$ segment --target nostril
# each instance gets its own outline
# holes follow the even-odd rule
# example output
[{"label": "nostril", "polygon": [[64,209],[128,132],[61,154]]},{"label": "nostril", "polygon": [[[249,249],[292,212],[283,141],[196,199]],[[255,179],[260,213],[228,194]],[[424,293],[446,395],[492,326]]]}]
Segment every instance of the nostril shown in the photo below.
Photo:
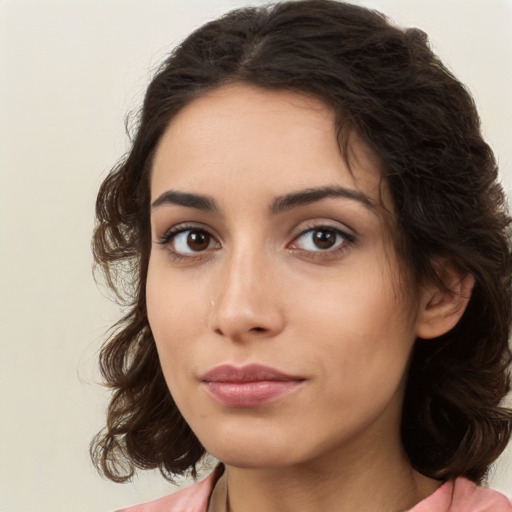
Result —
[{"label": "nostril", "polygon": [[[255,328],[251,328],[247,331],[246,332],[255,334],[260,333],[266,333],[267,331],[268,330],[262,327],[253,327]],[[218,329],[215,329],[215,333],[224,337],[226,333],[220,328],[216,328]],[[236,337],[238,337],[233,334],[232,336]]]}]

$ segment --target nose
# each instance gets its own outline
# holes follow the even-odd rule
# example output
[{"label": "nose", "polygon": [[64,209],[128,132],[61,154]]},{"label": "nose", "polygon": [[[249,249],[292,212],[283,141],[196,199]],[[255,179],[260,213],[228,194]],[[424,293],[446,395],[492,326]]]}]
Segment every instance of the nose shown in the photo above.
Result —
[{"label": "nose", "polygon": [[272,264],[266,259],[247,248],[240,250],[223,261],[216,277],[215,287],[211,307],[211,327],[217,334],[237,342],[242,342],[257,338],[273,338],[283,330],[285,323],[285,315],[279,299],[279,285],[272,277]]}]

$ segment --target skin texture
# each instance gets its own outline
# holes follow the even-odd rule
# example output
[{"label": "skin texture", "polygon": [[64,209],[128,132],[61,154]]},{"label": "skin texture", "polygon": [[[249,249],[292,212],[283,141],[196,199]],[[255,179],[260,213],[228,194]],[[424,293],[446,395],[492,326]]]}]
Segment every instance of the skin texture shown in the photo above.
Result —
[{"label": "skin texture", "polygon": [[[171,122],[156,151],[151,180],[152,214],[152,246],[147,283],[148,314],[167,384],[182,414],[208,451],[226,464],[225,479],[233,512],[259,510],[402,510],[412,506],[433,491],[438,484],[413,471],[402,450],[399,429],[407,363],[416,336],[433,337],[455,324],[468,301],[454,300],[431,285],[406,294],[402,291],[406,276],[384,224],[379,188],[386,208],[393,210],[384,186],[380,185],[379,159],[353,134],[350,140],[350,169],[340,152],[335,136],[333,112],[317,99],[287,91],[266,91],[240,84],[219,88],[187,105]],[[221,364],[241,365],[261,363],[302,379],[293,391],[278,399],[255,407],[228,407],[211,398],[200,376]],[[342,187],[350,197],[328,197],[306,204],[277,208],[275,199],[287,194],[324,187]],[[207,196],[215,202],[214,212],[159,199],[169,191]],[[447,266],[453,288],[472,285]],[[315,245],[315,235],[328,245]],[[174,228],[181,234],[165,236]]]}]

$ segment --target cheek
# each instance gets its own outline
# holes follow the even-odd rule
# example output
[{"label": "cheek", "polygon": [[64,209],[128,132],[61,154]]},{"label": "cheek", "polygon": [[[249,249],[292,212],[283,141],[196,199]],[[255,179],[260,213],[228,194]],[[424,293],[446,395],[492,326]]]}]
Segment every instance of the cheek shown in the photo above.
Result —
[{"label": "cheek", "polygon": [[198,339],[206,327],[208,310],[204,287],[193,285],[193,279],[183,282],[157,266],[150,263],[146,288],[146,298],[148,319],[157,348],[164,374],[170,386],[171,377],[179,374],[173,369],[188,369],[192,364],[192,351],[195,345],[194,340]]},{"label": "cheek", "polygon": [[146,287],[146,299],[148,318],[153,332],[167,330],[172,324],[174,333],[181,334],[183,330],[193,327],[198,321],[193,322],[191,318],[199,318],[205,314],[206,293],[204,283],[194,275],[190,276],[186,273],[172,272],[168,265],[163,254],[157,254],[150,258]]},{"label": "cheek", "polygon": [[[302,329],[309,332],[308,338],[315,348],[312,354],[323,367],[323,374],[332,376],[334,384],[331,389],[350,390],[357,400],[359,394],[376,393],[385,386],[388,393],[400,383],[406,371],[407,363],[415,338],[415,312],[397,296],[393,280],[378,270],[372,277],[367,271],[351,275],[332,283],[321,292],[316,294],[317,299],[309,304],[309,318],[316,318],[315,322],[304,322]],[[346,398],[350,395],[342,392],[340,396]]]}]

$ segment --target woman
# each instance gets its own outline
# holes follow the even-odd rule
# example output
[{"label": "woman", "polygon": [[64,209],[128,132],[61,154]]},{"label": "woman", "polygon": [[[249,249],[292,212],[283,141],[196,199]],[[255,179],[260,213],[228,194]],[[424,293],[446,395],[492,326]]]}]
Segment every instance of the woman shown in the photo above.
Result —
[{"label": "woman", "polygon": [[159,468],[166,478],[192,472],[208,452],[221,462],[208,478],[184,491],[128,510],[209,512],[295,511],[511,511],[510,503],[500,494],[478,486],[511,437],[512,412],[499,405],[509,387],[511,291],[510,223],[491,150],[481,138],[476,110],[466,90],[433,55],[422,31],[393,28],[382,15],[353,5],[326,0],[308,0],[234,12],[197,30],[167,59],[148,88],[131,153],[108,175],[98,195],[94,253],[112,288],[132,299],[128,311],[102,352],[101,363],[106,382],[114,390],[105,430],[93,441],[92,454],[104,475],[118,482],[131,478],[136,468]]}]

